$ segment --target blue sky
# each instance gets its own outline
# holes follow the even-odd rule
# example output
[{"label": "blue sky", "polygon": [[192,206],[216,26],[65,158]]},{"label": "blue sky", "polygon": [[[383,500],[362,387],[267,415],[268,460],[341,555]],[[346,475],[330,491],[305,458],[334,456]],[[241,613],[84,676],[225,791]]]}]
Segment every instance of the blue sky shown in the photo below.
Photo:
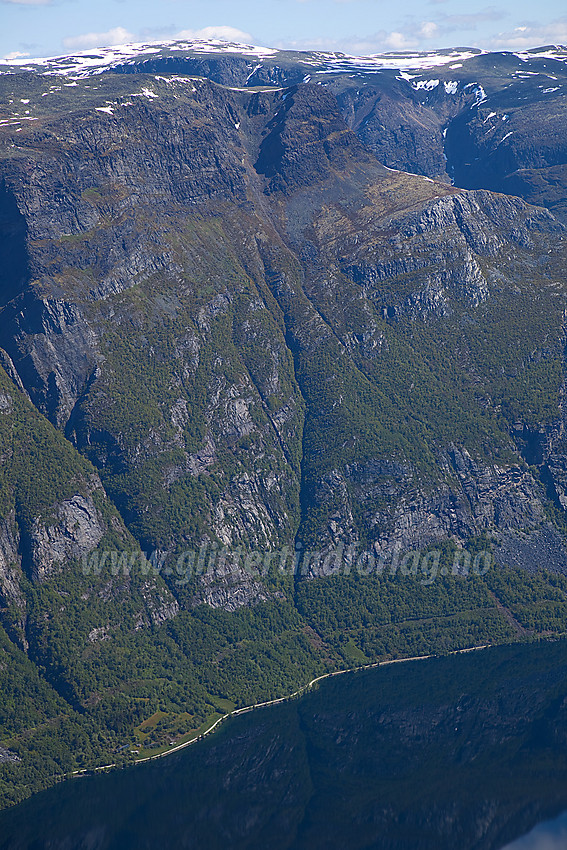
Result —
[{"label": "blue sky", "polygon": [[226,0],[101,0],[0,0],[0,57],[11,58],[21,55],[35,57],[55,55],[94,47],[137,41],[213,36],[284,48],[335,50],[358,54],[407,49],[435,49],[440,47],[463,46],[517,50],[550,43],[567,43],[567,21],[564,0],[497,0],[487,5],[481,0],[387,0]]}]

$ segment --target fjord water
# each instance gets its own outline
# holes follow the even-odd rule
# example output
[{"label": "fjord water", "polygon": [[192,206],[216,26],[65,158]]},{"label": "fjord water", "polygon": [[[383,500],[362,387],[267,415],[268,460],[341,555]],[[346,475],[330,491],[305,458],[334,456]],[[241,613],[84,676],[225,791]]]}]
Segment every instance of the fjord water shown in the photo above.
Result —
[{"label": "fjord water", "polygon": [[[201,848],[342,848],[499,850],[529,832],[538,823],[557,817],[567,806],[567,641],[543,642],[537,644],[496,647],[463,655],[442,657],[352,673],[329,679],[301,698],[236,717],[201,742],[167,758],[117,772],[65,782],[0,815],[0,849],[27,849],[154,850],[165,847]],[[545,845],[520,843],[516,847],[533,850]]]}]

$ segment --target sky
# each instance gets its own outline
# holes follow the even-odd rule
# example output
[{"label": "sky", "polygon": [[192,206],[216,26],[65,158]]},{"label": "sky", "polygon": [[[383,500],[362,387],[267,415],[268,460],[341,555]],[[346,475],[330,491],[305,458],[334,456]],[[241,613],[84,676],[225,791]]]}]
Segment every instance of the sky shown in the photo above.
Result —
[{"label": "sky", "polygon": [[158,0],[0,0],[0,58],[33,58],[65,54],[100,46],[196,37],[221,39],[281,48],[331,50],[360,55],[399,50],[427,50],[445,47],[468,46],[500,50],[519,50],[547,44],[567,44],[567,18],[564,0],[495,0],[487,5],[481,0],[324,0]]}]

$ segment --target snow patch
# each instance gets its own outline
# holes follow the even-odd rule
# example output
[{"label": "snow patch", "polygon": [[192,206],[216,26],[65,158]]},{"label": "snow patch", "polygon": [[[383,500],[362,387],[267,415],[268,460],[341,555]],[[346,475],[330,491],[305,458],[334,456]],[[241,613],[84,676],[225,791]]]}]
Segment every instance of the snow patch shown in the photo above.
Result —
[{"label": "snow patch", "polygon": [[567,52],[564,46],[558,45],[554,45],[552,49],[548,50],[541,50],[525,51],[513,54],[522,61],[529,61],[533,59],[552,59],[563,62],[567,62]]},{"label": "snow patch", "polygon": [[488,52],[484,50],[455,50],[441,53],[432,52],[408,52],[376,54],[369,56],[358,57],[341,53],[334,53],[312,52],[308,58],[300,60],[303,64],[311,66],[319,73],[333,74],[337,73],[357,71],[370,73],[383,69],[400,70],[400,78],[409,81],[413,78],[407,76],[408,71],[417,71],[435,68],[462,62],[466,60]]},{"label": "snow patch", "polygon": [[205,39],[196,39],[194,40],[179,42],[164,42],[163,45],[174,51],[191,51],[199,53],[231,53],[248,56],[254,56],[260,58],[267,58],[274,55],[280,51],[275,49],[224,41],[217,39],[203,40]]},{"label": "snow patch", "polygon": [[472,88],[475,99],[473,106],[478,106],[483,103],[487,101],[488,98],[482,85],[477,83],[470,83],[465,86],[465,91]]},{"label": "snow patch", "polygon": [[157,81],[161,81],[170,84],[191,84],[191,91],[196,93],[197,89],[195,87],[194,83],[200,79],[198,78],[190,77],[174,76],[166,77],[158,75],[155,75],[154,78]]},{"label": "snow patch", "polygon": [[262,68],[262,63],[258,63],[255,67],[251,73],[250,73],[246,79],[246,85],[249,81],[260,68]]},{"label": "snow patch", "polygon": [[[45,75],[61,75],[76,79],[84,78],[111,70],[118,65],[131,64],[160,56],[167,57],[180,52],[195,56],[211,54],[249,57],[260,61],[279,56],[287,60],[289,53],[275,49],[214,39],[190,39],[176,41],[144,42],[85,50],[75,54],[35,59],[24,57],[8,60],[0,60],[0,73],[14,73],[14,70],[36,72]],[[343,53],[314,51],[306,54],[299,61],[318,74],[356,73],[365,74],[387,69],[399,71],[398,79],[413,82],[409,72],[422,73],[428,69],[447,67],[451,69],[461,68],[466,61],[480,55],[485,55],[490,51],[473,49],[455,49],[440,51],[410,51],[376,54],[369,56],[355,56]],[[567,50],[559,45],[542,50],[532,50],[511,54],[523,62],[549,60],[567,63]],[[522,73],[527,76],[538,73],[526,70]],[[257,65],[252,74],[259,70]]]},{"label": "snow patch", "polygon": [[423,80],[416,82],[412,83],[412,87],[416,90],[422,90],[431,91],[439,86],[440,80],[438,79],[433,79],[431,80]]}]

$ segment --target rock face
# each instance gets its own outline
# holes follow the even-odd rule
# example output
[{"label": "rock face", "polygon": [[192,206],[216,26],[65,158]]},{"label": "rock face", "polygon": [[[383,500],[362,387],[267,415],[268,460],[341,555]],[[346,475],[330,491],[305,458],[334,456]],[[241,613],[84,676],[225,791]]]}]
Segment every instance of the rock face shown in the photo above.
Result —
[{"label": "rock face", "polygon": [[27,649],[27,640],[25,636],[27,602],[21,587],[21,569],[19,547],[19,530],[15,521],[15,514],[12,510],[7,516],[2,519],[0,530],[0,597],[3,608],[11,607],[16,614],[14,625],[14,630],[23,646]]},{"label": "rock face", "polygon": [[8,750],[0,746],[0,763],[15,762],[19,761],[19,758]]},{"label": "rock face", "polygon": [[102,520],[90,496],[85,497],[78,494],[72,498],[64,501],[55,506],[53,519],[44,524],[39,518],[35,518],[30,537],[31,565],[35,579],[41,581],[54,572],[62,564],[71,558],[79,558],[96,548],[105,533]]},{"label": "rock face", "polygon": [[[499,126],[482,141],[492,99],[515,98],[514,122],[529,113],[515,59],[498,59],[495,73],[480,55],[463,56],[462,69],[416,70],[410,73],[378,68],[370,80],[353,76],[352,58],[258,56],[252,48],[238,58],[151,54],[107,73],[54,77],[49,66],[0,75],[0,666],[5,664],[7,705],[23,704],[24,714],[0,716],[23,753],[46,752],[52,744],[35,743],[55,716],[74,717],[55,734],[82,741],[83,764],[126,757],[105,732],[112,727],[128,740],[144,738],[141,722],[165,704],[173,735],[189,722],[199,725],[217,708],[216,697],[242,703],[289,691],[323,671],[364,659],[434,651],[563,628],[564,577],[529,575],[543,568],[567,572],[567,467],[565,345],[567,232],[550,210],[559,208],[547,193],[548,210],[491,190],[491,179],[505,171],[500,152],[517,141]],[[444,572],[407,586],[326,569],[351,551],[373,557],[434,547],[445,554],[465,544],[472,553],[491,546],[502,569],[461,586],[462,575]],[[500,163],[493,171],[459,162],[464,150]],[[540,166],[519,141],[511,169]],[[546,144],[540,170],[557,166],[560,147]],[[43,714],[22,695],[22,683],[34,695],[42,685]],[[450,185],[460,166],[471,189]],[[548,60],[527,57],[531,69]],[[62,768],[46,759],[51,776]]]},{"label": "rock face", "polygon": [[[63,77],[63,85],[49,87],[50,102],[56,92],[59,100],[73,108],[73,93],[65,90],[65,76],[80,79],[96,76],[98,86],[106,73],[127,77],[122,85],[115,83],[114,89],[131,93],[132,77],[178,78],[192,85],[197,76],[234,89],[295,86],[309,81],[329,88],[337,97],[345,121],[384,165],[470,188],[484,188],[514,194],[551,209],[565,222],[565,188],[567,160],[563,102],[567,73],[565,47],[552,46],[516,53],[485,53],[474,49],[446,50],[435,53],[392,56],[354,57],[330,53],[302,53],[198,41],[162,45],[141,45],[136,48],[90,51],[88,56],[63,57],[23,65],[29,87],[38,82],[33,73]],[[98,108],[104,115],[115,115],[113,100],[102,100]],[[5,117],[14,127],[22,117],[14,106]],[[22,65],[3,69],[12,75],[22,72]]]},{"label": "rock face", "polygon": [[[176,616],[178,604],[154,571],[141,583],[141,576],[119,569],[92,569],[105,557],[118,566],[131,548],[138,549],[109,500],[95,471],[79,457],[67,441],[46,422],[4,372],[0,370],[0,455],[2,459],[2,513],[0,521],[0,623],[17,645],[44,663],[60,641],[56,615],[68,610],[80,621],[75,623],[75,639],[80,641],[80,631],[85,628],[95,635],[105,633],[108,638],[119,627],[132,631],[161,623]],[[126,608],[92,612],[92,597],[104,598],[114,605],[127,599]],[[93,628],[88,624],[103,615],[105,625]],[[46,593],[44,605],[38,605],[37,598]],[[58,609],[52,600],[58,596]]]},{"label": "rock face", "polygon": [[448,122],[470,103],[474,101],[474,97],[462,91],[457,96],[446,94],[443,86],[434,88],[432,93],[425,89],[415,90],[406,79],[392,79],[391,75],[378,79],[378,85],[370,83],[362,87],[347,85],[339,78],[332,86],[335,91],[344,117],[350,128],[354,130],[367,148],[373,151],[380,162],[389,167],[411,172],[443,181],[449,182],[443,132]]},{"label": "rock face", "polygon": [[564,49],[556,52],[536,51],[519,55],[504,53],[470,56],[454,64],[432,66],[423,70],[395,74],[382,70],[365,79],[336,75],[329,84],[336,94],[347,123],[385,165],[446,181],[465,188],[484,188],[519,196],[532,203],[548,207],[561,221],[566,222],[565,195],[567,159],[564,104],[566,69]]},{"label": "rock face", "polygon": [[[363,142],[361,103],[350,99],[352,132],[343,117],[349,97],[309,83],[274,92],[234,92],[205,80],[102,75],[95,93],[85,81],[77,83],[73,114],[65,115],[38,97],[38,124],[5,136],[2,161],[3,233],[18,242],[20,261],[9,266],[0,344],[32,401],[92,461],[130,529],[144,547],[177,550],[214,542],[265,551],[300,541],[325,547],[362,540],[380,551],[396,544],[416,548],[448,537],[460,543],[475,535],[532,530],[545,521],[548,494],[537,470],[528,471],[515,423],[535,420],[555,433],[538,465],[559,493],[564,476],[553,447],[564,438],[561,414],[564,229],[550,213],[511,197],[464,191],[382,167]],[[77,496],[60,503],[48,522],[37,520],[30,534],[30,555],[37,578],[50,574],[61,561],[95,547],[104,532],[92,504]],[[266,596],[246,575],[217,580],[196,598],[228,609]],[[473,89],[456,94],[445,86],[427,97],[464,105]],[[366,112],[379,115],[379,95],[365,89]],[[542,381],[544,398],[525,387]],[[401,78],[392,88],[391,97],[410,83]]]},{"label": "rock face", "polygon": [[[226,50],[208,47],[203,55],[201,45],[184,44],[172,50],[152,48],[149,54],[142,49],[140,55],[117,60],[109,67],[101,56],[101,69],[126,74],[183,74],[204,77],[229,87],[292,86],[311,81],[329,88],[336,95],[345,122],[384,165],[470,188],[483,188],[519,195],[530,202],[549,207],[560,220],[566,222],[565,195],[567,160],[563,100],[567,81],[565,48],[549,47],[518,53],[483,53],[475,50],[447,51],[410,58],[399,56],[399,71],[390,56],[359,58],[318,52],[299,54],[261,49],[256,53],[234,46]],[[51,71],[62,70],[55,60]]]},{"label": "rock face", "polygon": [[[509,89],[495,93],[473,109],[462,111],[447,128],[445,148],[449,172],[456,184],[470,188],[483,187],[520,196],[532,203],[547,206],[561,221],[566,222],[565,183],[567,171],[567,147],[565,141],[566,124],[563,87],[548,68],[548,73],[521,76],[521,70]],[[542,99],[541,91],[547,91]]]},{"label": "rock face", "polygon": [[213,608],[222,608],[228,611],[234,611],[243,606],[249,606],[273,598],[273,594],[268,591],[263,583],[249,570],[245,570],[240,563],[234,563],[234,560],[228,560],[227,563],[218,565],[212,570],[208,570],[203,577],[194,598],[194,604],[198,605],[203,603]]}]

